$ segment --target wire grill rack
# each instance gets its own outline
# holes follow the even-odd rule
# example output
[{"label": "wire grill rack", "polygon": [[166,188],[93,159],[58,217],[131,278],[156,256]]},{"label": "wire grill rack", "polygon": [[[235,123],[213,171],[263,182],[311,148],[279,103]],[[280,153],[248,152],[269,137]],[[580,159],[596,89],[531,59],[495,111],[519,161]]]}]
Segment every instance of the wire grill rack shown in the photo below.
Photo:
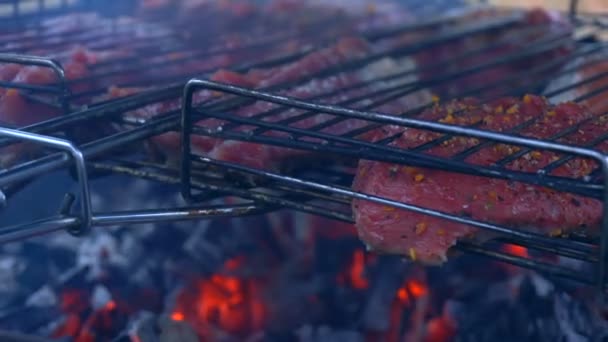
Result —
[{"label": "wire grill rack", "polygon": [[[328,18],[321,17],[294,31],[277,33],[272,23],[247,36],[246,43],[235,49],[227,46],[197,47],[174,30],[153,28],[151,35],[140,37],[131,22],[101,21],[90,32],[62,33],[69,38],[56,41],[42,31],[29,34],[26,45],[7,48],[26,54],[34,48],[51,53],[78,44],[99,51],[116,47],[127,40],[134,48],[128,54],[101,62],[84,79],[68,79],[60,63],[53,59],[19,55],[0,54],[0,62],[49,67],[58,75],[58,84],[43,86],[2,82],[1,87],[18,89],[28,99],[63,111],[65,115],[18,129],[0,128],[2,148],[21,140],[62,151],[15,164],[0,172],[0,185],[4,190],[3,201],[10,201],[10,195],[24,184],[53,170],[74,168],[79,187],[79,214],[71,210],[76,197],[67,194],[56,216],[0,229],[0,242],[8,242],[61,230],[82,235],[95,226],[101,226],[261,214],[285,207],[352,223],[350,201],[355,197],[475,226],[501,234],[500,242],[508,242],[595,265],[595,273],[569,269],[556,262],[521,257],[498,251],[493,247],[461,242],[456,248],[605,288],[608,268],[605,264],[608,254],[608,215],[604,215],[602,234],[599,239],[571,235],[568,239],[549,237],[447,214],[353,191],[350,187],[352,168],[336,166],[300,169],[290,174],[275,173],[193,154],[190,142],[193,134],[339,155],[355,159],[366,159],[441,169],[476,175],[514,180],[570,192],[608,202],[604,173],[608,168],[608,158],[591,146],[572,146],[560,144],[559,139],[570,132],[563,132],[546,141],[525,138],[514,132],[493,133],[476,129],[418,120],[414,116],[433,103],[425,103],[397,116],[378,113],[375,109],[395,99],[451,84],[492,69],[545,55],[549,51],[565,47],[572,48],[570,53],[488,83],[471,85],[448,91],[448,97],[478,96],[487,99],[504,95],[516,95],[543,90],[556,76],[571,75],[581,66],[568,63],[582,58],[587,63],[598,63],[607,51],[606,43],[596,38],[607,29],[604,18],[572,16],[577,29],[573,47],[571,35],[563,32],[538,33],[542,28],[517,26],[521,16],[510,13],[472,23],[457,23],[462,14],[422,20],[397,27],[359,31],[352,28],[325,30]],[[482,145],[501,143],[524,147],[519,157],[532,150],[551,150],[563,156],[553,167],[576,156],[595,160],[600,167],[591,177],[577,179],[551,176],[549,170],[533,173],[516,172],[497,165],[484,167],[468,164],[460,158],[438,158],[425,153],[425,149],[405,150],[390,146],[391,138],[374,144],[358,138],[366,130],[387,124],[428,130],[446,135],[426,148],[455,135],[474,137],[484,141]],[[250,69],[283,66],[329,46],[339,37],[354,33],[377,45],[389,39],[407,36],[407,42],[273,86],[255,90],[215,82],[202,78],[220,66],[245,73]],[[104,213],[95,212],[90,201],[89,178],[99,173],[122,174],[175,185],[193,206],[177,208]],[[498,39],[419,67],[361,82],[303,100],[284,96],[284,90],[318,79],[355,72],[372,63],[387,58],[405,58],[501,30],[509,31]],[[136,147],[149,138],[170,131],[180,131],[182,143],[180,168],[146,160]],[[145,121],[129,121],[123,114],[169,101],[182,101],[180,105]],[[112,123],[115,130],[101,137],[75,138],[69,131],[97,120]],[[110,84],[125,87],[143,87],[152,82],[158,87],[119,99],[99,99]],[[360,119],[369,123],[364,128],[341,135],[332,135],[322,129],[348,119]],[[546,94],[549,98],[565,94],[608,76],[603,73],[562,86]],[[276,107],[248,118],[233,114],[236,110],[255,101],[274,103]],[[197,70],[180,71],[180,65],[215,56],[243,56],[218,65],[201,64]],[[521,48],[462,68],[461,63],[514,44]],[[330,114],[334,117],[316,127],[301,129],[295,123],[320,113]],[[226,94],[201,104],[192,102],[193,94],[202,89]],[[207,118],[220,119],[228,123],[218,130],[194,123]],[[405,76],[441,69],[450,71],[416,80]],[[273,119],[288,109],[300,109],[298,116],[279,121]],[[579,101],[604,93],[604,86],[572,98]],[[74,93],[74,84],[91,81],[100,86]],[[0,35],[0,46],[20,41],[17,35]],[[336,94],[350,92],[359,94],[336,103],[330,101]],[[239,198],[234,204],[208,204],[218,198]],[[142,66],[142,57],[153,53],[156,57]],[[144,75],[151,67],[160,71],[156,74]],[[128,148],[128,153],[116,156],[115,151]],[[201,78],[184,83],[197,73]],[[607,137],[599,137],[593,144],[600,144]]]}]

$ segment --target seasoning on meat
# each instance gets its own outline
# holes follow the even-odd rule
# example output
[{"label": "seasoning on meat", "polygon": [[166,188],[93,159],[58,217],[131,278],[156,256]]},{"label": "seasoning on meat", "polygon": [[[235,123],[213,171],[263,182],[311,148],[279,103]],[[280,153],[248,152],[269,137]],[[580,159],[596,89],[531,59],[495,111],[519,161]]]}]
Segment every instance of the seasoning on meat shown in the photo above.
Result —
[{"label": "seasoning on meat", "polygon": [[[603,206],[597,200],[542,187],[499,179],[474,176],[433,169],[415,168],[414,174],[424,174],[424,181],[419,181],[408,172],[391,173],[392,164],[363,160],[359,164],[353,186],[355,190],[393,200],[450,214],[551,235],[579,229],[592,229],[599,226]],[[606,117],[591,118],[593,114],[583,106],[571,102],[552,106],[542,97],[528,95],[522,99],[506,98],[484,104],[472,99],[464,99],[433,108],[422,114],[423,119],[434,120],[444,117],[454,110],[454,125],[469,125],[475,123],[482,129],[493,131],[506,131],[536,117],[534,124],[518,132],[525,137],[547,138],[581,122],[579,131],[562,138],[562,143],[583,144],[605,133]],[[401,209],[387,213],[384,205],[362,200],[353,200],[353,208],[356,224],[360,238],[375,251],[405,255],[424,263],[435,264],[444,262],[447,258],[447,251],[460,239],[475,239],[484,241],[493,235],[473,227]],[[545,151],[532,151],[506,164],[508,169],[526,172],[534,172],[556,160],[557,153]],[[465,160],[475,165],[490,165],[516,152],[515,147],[499,144],[482,148],[474,153],[467,154]],[[402,130],[403,134],[391,144],[408,150],[437,138],[442,134],[415,129],[390,127],[384,132]],[[454,137],[426,152],[434,156],[447,157],[460,153],[478,144],[478,139]],[[584,159],[576,158],[553,170],[552,175],[577,178],[585,176],[593,170],[594,163]],[[514,108],[518,110],[501,112],[497,108]],[[599,149],[608,151],[608,144],[603,144]]]}]

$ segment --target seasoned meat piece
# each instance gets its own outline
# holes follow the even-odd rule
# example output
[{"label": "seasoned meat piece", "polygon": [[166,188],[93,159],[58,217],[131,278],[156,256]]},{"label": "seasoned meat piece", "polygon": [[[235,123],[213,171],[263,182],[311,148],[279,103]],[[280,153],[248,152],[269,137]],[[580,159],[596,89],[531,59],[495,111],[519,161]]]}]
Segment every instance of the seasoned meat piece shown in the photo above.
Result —
[{"label": "seasoned meat piece", "polygon": [[[375,98],[363,95],[385,87],[394,86],[399,82],[405,82],[415,79],[414,73],[388,82],[378,82],[348,91],[338,91],[353,85],[406,70],[415,69],[415,63],[409,59],[397,60],[385,59],[359,69],[329,77],[314,79],[303,84],[278,93],[295,98],[313,100],[322,94],[337,93],[318,100],[324,103],[336,103],[355,98],[362,97],[360,101],[351,105],[359,107],[366,105]],[[328,48],[312,53],[297,61],[276,68],[253,70],[244,75],[226,71],[217,72],[211,78],[216,81],[251,88],[268,87],[279,83],[296,81],[354,58],[364,56],[368,50],[366,43],[360,39],[347,38]],[[275,170],[282,168],[284,162],[292,157],[310,156],[312,153],[266,145],[197,136],[193,136],[191,142],[193,152],[200,155],[207,155],[221,160],[239,163],[253,167]],[[426,92],[422,91],[398,98],[386,104],[376,106],[376,109],[386,113],[397,114],[430,101],[430,95]],[[180,142],[178,133],[166,133],[152,139],[162,153],[171,160],[176,158]],[[146,119],[161,113],[179,108],[179,101],[171,101],[149,106],[128,115]],[[234,114],[244,117],[251,117],[276,109],[280,106],[266,102],[259,101],[235,110]],[[337,135],[365,126],[367,122],[360,120],[348,119],[339,121],[322,129],[320,131]],[[308,129],[325,123],[335,117],[331,115],[317,113],[291,123],[291,127]],[[266,122],[276,122],[297,117],[305,112],[301,110],[289,109],[274,114],[265,118]],[[221,129],[225,122],[215,119],[205,119],[196,124],[208,129]],[[195,93],[195,102],[201,103],[209,99],[214,95],[206,91]],[[264,135],[279,137],[285,137],[286,133],[268,132]],[[251,131],[253,127],[240,127],[238,131]]]},{"label": "seasoned meat piece", "polygon": [[[152,104],[127,113],[126,116],[137,120],[148,120],[160,115],[166,114],[172,111],[178,111],[181,107],[181,99],[175,99],[177,100],[165,101]],[[150,140],[160,152],[171,162],[177,161],[180,153],[180,134],[176,132],[167,132],[154,137]],[[238,86],[247,87],[252,87],[256,84],[243,75],[225,70],[220,70],[212,75],[210,79],[215,81]],[[215,140],[210,138],[198,136],[192,136],[192,146],[195,153],[204,153],[209,151],[213,147]],[[131,95],[142,91],[142,89],[134,88],[111,88],[109,98],[116,98]],[[193,102],[199,104],[207,101],[218,95],[208,91],[199,91],[194,94]],[[222,125],[220,120],[211,119],[204,122],[210,127],[217,127]]]},{"label": "seasoned meat piece", "polygon": [[[215,73],[209,78],[215,81],[250,88],[256,88],[282,82],[296,81],[308,75],[314,74],[354,56],[359,55],[358,50],[366,45],[362,40],[344,39],[336,44],[320,51],[312,53],[295,62],[276,68],[253,70],[246,74],[241,74],[224,70]],[[128,113],[128,116],[135,117],[139,119],[148,119],[171,110],[177,110],[181,105],[181,100],[174,100],[150,105],[138,110]],[[179,133],[166,133],[153,139],[171,160],[175,156],[179,143]],[[195,153],[208,153],[217,143],[216,139],[194,136],[192,144]],[[312,81],[313,83],[294,89],[291,94],[305,97],[312,92],[331,91],[333,88],[326,88],[312,87],[310,84],[323,85],[323,81]],[[241,110],[241,115],[252,115],[268,107],[268,103],[264,105],[260,103]],[[194,103],[202,103],[212,98],[215,95],[207,91],[195,92]],[[219,128],[222,124],[222,120],[209,119],[199,123],[207,128]],[[134,90],[125,90],[113,89],[109,97],[116,97],[132,93]],[[339,82],[343,78],[336,78],[336,81],[327,81],[325,86]]]},{"label": "seasoned meat piece", "polygon": [[[357,191],[451,214],[546,234],[586,228],[596,228],[600,222],[603,206],[597,200],[536,186],[504,180],[362,160],[359,165],[353,186]],[[535,138],[547,138],[577,123],[582,123],[579,133],[562,138],[564,143],[581,144],[605,133],[606,118],[586,122],[593,114],[584,107],[570,102],[552,106],[542,97],[527,95],[521,100],[506,98],[484,105],[473,99],[452,102],[444,106],[438,106],[422,114],[423,118],[456,125],[478,124],[480,128],[495,131],[506,131],[537,117],[534,124],[522,130],[519,134]],[[473,227],[361,200],[353,200],[353,211],[360,238],[371,248],[380,252],[402,254],[424,263],[436,264],[446,261],[446,251],[460,239],[488,239],[492,235]],[[559,158],[555,153],[532,151],[506,165],[507,169],[534,172]],[[498,144],[463,156],[468,163],[489,165],[519,151],[517,147]],[[446,157],[463,152],[479,143],[478,139],[455,137],[427,150],[430,155]],[[414,148],[437,138],[442,134],[414,129],[402,129],[404,134],[391,145],[406,149]],[[594,163],[579,159],[574,159],[553,171],[553,175],[579,177],[589,173]],[[385,134],[398,132],[397,127],[386,127]]]},{"label": "seasoned meat piece", "polygon": [[[234,162],[262,169],[279,170],[287,160],[297,156],[308,156],[319,159],[320,155],[300,150],[295,150],[267,145],[246,143],[237,141],[220,141],[210,152],[210,156],[221,160]],[[415,63],[410,58],[398,61],[387,59],[377,62],[357,71],[310,82],[286,92],[286,96],[304,99],[313,99],[317,96],[347,87],[365,81],[376,79],[415,67]],[[414,74],[388,82],[377,82],[353,91],[342,91],[338,94],[324,99],[320,102],[331,104],[339,103],[346,100],[361,97],[365,99],[349,106],[354,107],[364,106],[374,98],[363,96],[379,89],[384,89],[396,84],[416,80]],[[372,108],[383,113],[397,115],[407,110],[428,103],[432,97],[425,91],[419,91],[396,99],[384,104]],[[345,119],[321,129],[320,132],[326,133],[336,136],[370,125],[368,121],[353,119]],[[333,115],[317,113],[289,125],[294,128],[309,129],[319,126],[335,118]],[[258,102],[239,111],[239,115],[250,117],[258,113],[263,113],[278,106],[265,102]],[[289,109],[264,121],[275,122],[295,117],[306,112],[295,109]],[[359,139],[369,139],[373,131],[359,135]],[[277,137],[286,135],[277,131],[265,134]],[[313,142],[318,140],[304,137],[303,141]],[[323,156],[327,158],[336,158],[333,156]]]},{"label": "seasoned meat piece", "polygon": [[295,62],[272,68],[252,70],[247,74],[250,78],[258,80],[258,85],[263,88],[301,79],[307,76],[313,75],[332,66],[336,67],[348,61],[363,57],[370,52],[370,48],[366,41],[362,39],[353,37],[341,38],[336,44],[329,47],[309,54],[300,59]]},{"label": "seasoned meat piece", "polygon": [[[57,110],[43,105],[36,105],[28,101],[15,89],[12,90],[4,88],[4,93],[0,100],[0,119],[5,122],[18,126],[28,125],[39,121],[48,119],[59,114]],[[7,76],[6,80],[13,83],[31,85],[46,85],[58,83],[58,78],[52,69],[45,67],[8,64],[4,66],[2,74]],[[81,78],[87,76],[89,65],[96,63],[95,54],[81,49],[75,49],[64,65],[66,79],[71,80]],[[91,82],[78,84],[71,89],[74,92],[86,91],[94,86]],[[7,79],[12,75],[12,79]]]},{"label": "seasoned meat piece", "polygon": [[[220,82],[250,88],[266,87],[296,81],[352,59],[364,56],[369,50],[364,40],[351,38],[345,38],[334,45],[308,55],[297,61],[273,68],[252,70],[245,75],[222,70],[214,74],[211,79]],[[206,137],[192,136],[193,153],[209,155],[222,160],[245,163],[245,165],[275,169],[288,157],[306,154],[298,151],[236,141],[228,141]],[[325,78],[315,79],[280,93],[284,95],[302,99],[313,99],[317,96],[335,91],[361,82],[415,68],[415,64],[409,59],[398,61],[388,60],[380,61],[362,69]],[[421,92],[394,101],[378,108],[383,111],[396,114],[406,109],[427,101],[431,98],[427,93]],[[410,75],[390,82],[386,82],[348,92],[344,92],[322,99],[326,103],[336,103],[356,97],[383,86],[385,87],[409,80],[414,76]],[[148,106],[127,115],[141,119],[148,119],[162,113],[178,109],[180,105],[178,99]],[[152,139],[162,153],[170,159],[175,159],[180,143],[178,133],[166,133]],[[265,102],[258,102],[236,110],[237,116],[250,117],[276,108],[278,106]],[[363,126],[366,122],[358,120],[343,120],[322,130],[334,134],[341,134]],[[293,123],[293,127],[306,128],[321,124],[333,118],[331,115],[317,114]],[[267,118],[270,123],[294,117],[304,112],[293,108]],[[219,129],[225,122],[215,119],[206,119],[197,124],[209,129]],[[200,91],[195,94],[195,103],[201,103],[210,99],[214,95],[206,91]],[[109,97],[117,97],[127,95],[137,91],[132,89],[113,89]],[[283,134],[272,132],[273,136],[283,136]],[[244,127],[245,131],[252,127]]]}]

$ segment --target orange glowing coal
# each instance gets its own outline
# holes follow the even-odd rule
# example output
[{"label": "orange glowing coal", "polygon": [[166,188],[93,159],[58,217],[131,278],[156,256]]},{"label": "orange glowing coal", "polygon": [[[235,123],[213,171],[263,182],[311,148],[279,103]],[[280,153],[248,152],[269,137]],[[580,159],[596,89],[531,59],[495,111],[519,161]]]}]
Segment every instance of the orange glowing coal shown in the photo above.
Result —
[{"label": "orange glowing coal", "polygon": [[69,289],[61,292],[61,308],[63,312],[69,313],[78,314],[86,310],[88,306],[88,296],[86,292],[82,290]]},{"label": "orange glowing coal", "polygon": [[343,285],[347,285],[355,289],[362,290],[369,288],[369,282],[365,276],[366,262],[366,258],[364,252],[361,250],[356,250],[353,254],[351,261],[347,269],[337,276],[337,280],[338,284]]},{"label": "orange glowing coal", "polygon": [[507,244],[505,245],[504,246],[504,250],[506,253],[514,255],[520,257],[525,258],[529,257],[527,248],[518,245],[512,244]]},{"label": "orange glowing coal", "polygon": [[[171,316],[174,321],[188,321],[200,334],[207,334],[211,328],[220,329],[232,334],[243,334],[262,329],[265,323],[266,309],[262,299],[262,288],[257,280],[220,274],[216,274],[208,278],[198,280],[195,285],[178,296],[176,307]],[[225,264],[224,270],[237,268],[240,263],[232,260]]]},{"label": "orange glowing coal", "polygon": [[116,302],[112,300],[108,301],[103,307],[90,313],[88,317],[80,316],[87,307],[86,303],[87,298],[85,293],[81,291],[68,290],[62,293],[62,308],[67,314],[66,319],[52,334],[52,338],[61,338],[68,337],[77,342],[93,342],[97,341],[94,331],[111,331],[114,321],[113,316],[116,312],[118,307]]},{"label": "orange glowing coal", "polygon": [[171,319],[175,321],[183,321],[185,319],[185,315],[183,313],[179,312],[175,312],[171,315]]},{"label": "orange glowing coal", "polygon": [[443,317],[435,317],[427,323],[426,335],[423,342],[449,342],[453,340],[457,330],[454,325],[451,321]]},{"label": "orange glowing coal", "polygon": [[406,281],[402,287],[397,291],[397,298],[401,303],[405,305],[409,305],[411,298],[415,299],[424,296],[428,293],[428,289],[426,285],[420,281],[413,279]]}]

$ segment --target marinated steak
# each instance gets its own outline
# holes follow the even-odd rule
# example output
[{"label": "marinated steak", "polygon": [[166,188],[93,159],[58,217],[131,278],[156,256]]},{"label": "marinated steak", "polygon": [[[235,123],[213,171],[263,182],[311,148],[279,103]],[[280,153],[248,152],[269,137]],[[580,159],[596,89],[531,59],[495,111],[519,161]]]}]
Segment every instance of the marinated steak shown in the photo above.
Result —
[{"label": "marinated steak", "polygon": [[[352,186],[355,190],[393,200],[450,214],[546,234],[556,234],[571,230],[598,227],[602,213],[601,202],[593,199],[517,182],[372,161],[361,160]],[[435,107],[422,114],[422,118],[457,125],[478,125],[481,129],[504,132],[535,118],[535,123],[519,131],[521,135],[534,138],[548,138],[574,125],[581,124],[576,132],[566,136],[560,141],[571,144],[584,144],[605,133],[608,122],[605,117],[592,118],[593,113],[585,107],[570,102],[552,106],[542,97],[527,95],[522,99],[504,98],[485,105],[473,99],[466,99]],[[402,254],[420,262],[432,264],[442,263],[447,259],[446,252],[460,239],[488,239],[493,235],[474,227],[363,200],[353,200],[353,210],[359,236],[371,249],[381,252]],[[469,153],[463,152],[480,143],[476,138],[453,137],[427,150],[430,155],[447,157],[459,154],[467,162],[480,165],[490,165],[519,151],[519,147],[500,144],[489,145]],[[505,168],[527,172],[534,172],[560,158],[556,153],[544,151],[531,151],[506,163]],[[401,128],[403,134],[391,144],[404,149],[411,149],[438,138],[441,134],[422,130]],[[591,173],[595,163],[582,159],[574,159],[552,170],[553,176],[580,177]],[[399,132],[398,127],[386,127],[379,135]]]}]

